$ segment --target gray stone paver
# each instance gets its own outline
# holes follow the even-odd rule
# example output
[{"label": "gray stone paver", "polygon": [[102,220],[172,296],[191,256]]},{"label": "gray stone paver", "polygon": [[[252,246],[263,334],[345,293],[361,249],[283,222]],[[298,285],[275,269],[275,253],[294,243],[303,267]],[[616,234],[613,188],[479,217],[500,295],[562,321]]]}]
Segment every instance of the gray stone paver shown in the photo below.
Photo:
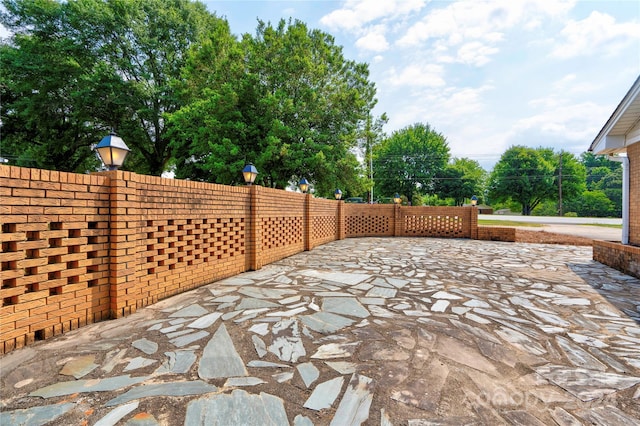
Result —
[{"label": "gray stone paver", "polygon": [[[267,266],[162,301],[125,318],[94,324],[0,357],[1,402],[0,419],[11,424],[42,424],[53,419],[61,424],[94,423],[122,414],[121,424],[376,424],[637,424],[640,420],[640,281],[592,261],[590,248],[580,247],[416,238],[361,238],[331,243]],[[181,404],[182,410],[171,410],[171,404]]]}]

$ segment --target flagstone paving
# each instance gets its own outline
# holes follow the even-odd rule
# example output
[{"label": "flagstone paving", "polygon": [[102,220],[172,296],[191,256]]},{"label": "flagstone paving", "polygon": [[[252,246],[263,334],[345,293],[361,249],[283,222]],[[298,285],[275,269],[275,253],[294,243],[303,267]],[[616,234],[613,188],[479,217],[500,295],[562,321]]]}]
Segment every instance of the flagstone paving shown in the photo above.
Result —
[{"label": "flagstone paving", "polygon": [[523,244],[460,240],[400,238],[361,238],[331,243],[267,266],[162,301],[125,318],[94,324],[0,357],[2,394],[0,424],[177,425],[461,425],[482,424],[637,425],[640,421],[640,281],[592,261],[589,247]]}]

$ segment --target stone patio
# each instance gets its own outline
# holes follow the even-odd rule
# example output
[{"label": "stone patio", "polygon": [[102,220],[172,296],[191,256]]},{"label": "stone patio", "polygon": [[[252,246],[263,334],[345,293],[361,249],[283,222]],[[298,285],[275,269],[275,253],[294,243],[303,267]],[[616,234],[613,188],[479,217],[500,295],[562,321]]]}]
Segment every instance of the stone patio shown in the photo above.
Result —
[{"label": "stone patio", "polygon": [[184,425],[470,425],[474,424],[565,425],[634,425],[640,422],[640,281],[591,260],[591,248],[462,240],[406,238],[360,238],[334,242],[250,272],[167,299],[126,318],[94,324],[0,357],[2,393],[0,424]]}]

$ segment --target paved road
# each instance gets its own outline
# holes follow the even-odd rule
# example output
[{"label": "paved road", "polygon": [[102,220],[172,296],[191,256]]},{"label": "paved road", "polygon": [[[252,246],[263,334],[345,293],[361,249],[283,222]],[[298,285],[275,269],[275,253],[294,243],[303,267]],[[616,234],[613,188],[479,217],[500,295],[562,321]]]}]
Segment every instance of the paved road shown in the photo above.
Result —
[{"label": "paved road", "polygon": [[598,225],[622,225],[622,219],[602,218],[582,218],[560,217],[532,216],[494,215],[479,215],[479,219],[502,221],[511,221],[542,224],[542,227],[515,227],[532,231],[544,231],[556,233],[572,235],[608,241],[621,241],[621,229]]},{"label": "paved road", "polygon": [[1,425],[50,424],[186,425],[419,425],[522,424],[531,425],[635,425],[640,423],[640,281],[593,261],[590,247],[416,238],[353,238],[324,245],[264,267],[162,301],[125,318],[94,324],[0,357]]}]

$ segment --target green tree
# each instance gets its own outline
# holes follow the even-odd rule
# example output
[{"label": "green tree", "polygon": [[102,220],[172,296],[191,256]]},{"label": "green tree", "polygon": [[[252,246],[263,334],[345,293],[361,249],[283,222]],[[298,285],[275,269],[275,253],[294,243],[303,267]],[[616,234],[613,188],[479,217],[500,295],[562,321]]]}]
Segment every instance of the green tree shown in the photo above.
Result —
[{"label": "green tree", "polygon": [[616,208],[614,204],[603,191],[597,190],[592,191],[584,191],[579,198],[574,199],[572,202],[568,203],[568,207],[571,211],[575,211],[580,217],[610,217],[616,214]]},{"label": "green tree", "polygon": [[491,173],[490,182],[490,199],[500,202],[505,202],[511,199],[518,202],[522,207],[522,215],[529,215],[538,204],[551,197],[554,192],[554,174],[555,168],[554,164],[547,160],[540,150],[521,146],[514,146],[505,151]]},{"label": "green tree", "polygon": [[383,196],[392,196],[396,193],[406,196],[409,202],[413,203],[414,194],[432,195],[436,190],[436,177],[443,172],[449,160],[449,148],[444,136],[434,130],[427,124],[418,123],[397,131],[374,148],[373,168],[375,172],[374,178],[376,187]]},{"label": "green tree", "polygon": [[373,149],[382,142],[385,136],[383,128],[388,121],[387,114],[383,114],[379,117],[374,119],[372,115],[368,116],[364,123],[364,127],[358,132],[358,147],[364,161],[367,174],[366,185],[369,191],[369,202],[373,204],[375,196],[374,188],[373,153]]},{"label": "green tree", "polygon": [[318,30],[309,30],[304,23],[280,21],[277,27],[259,21],[255,36],[245,34],[239,46],[240,55],[232,55],[221,73],[217,58],[197,52],[190,59],[187,74],[212,71],[214,78],[198,81],[192,91],[198,94],[188,104],[170,116],[170,121],[180,132],[173,141],[178,176],[233,184],[239,177],[243,162],[253,162],[260,172],[258,179],[265,186],[283,188],[303,177],[312,182],[317,194],[330,197],[337,186],[348,193],[362,191],[362,171],[352,150],[356,147],[358,129],[362,127],[375,103],[375,87],[368,79],[368,67],[345,59],[340,48],[331,36]]},{"label": "green tree", "polygon": [[[54,152],[61,143],[78,156],[80,164],[91,156],[90,145],[99,141],[96,135],[115,129],[133,150],[125,166],[144,173],[161,174],[171,156],[166,131],[165,115],[180,108],[180,104],[175,88],[188,50],[199,40],[205,29],[221,22],[208,12],[203,4],[186,0],[73,0],[67,1],[41,0],[3,0],[5,11],[1,22],[13,32],[12,40],[3,46],[2,64],[7,73],[3,78],[3,89],[11,103],[7,105],[3,123],[8,123],[3,136],[13,140],[9,147],[20,147],[26,152]],[[72,167],[56,161],[46,161],[51,168]],[[49,72],[50,62],[55,60],[54,73]],[[62,139],[50,136],[60,134]]]},{"label": "green tree", "polygon": [[622,168],[620,162],[611,161],[605,156],[597,156],[589,152],[586,152],[581,155],[581,161],[586,169],[586,182],[587,190],[592,191],[603,191],[615,206],[612,215],[620,217],[622,210]]},{"label": "green tree", "polygon": [[460,206],[464,204],[464,200],[481,193],[484,182],[486,179],[487,172],[481,167],[477,161],[466,158],[454,158],[452,162],[447,167],[437,178],[436,192],[442,197],[447,198],[453,198],[455,205]]}]

